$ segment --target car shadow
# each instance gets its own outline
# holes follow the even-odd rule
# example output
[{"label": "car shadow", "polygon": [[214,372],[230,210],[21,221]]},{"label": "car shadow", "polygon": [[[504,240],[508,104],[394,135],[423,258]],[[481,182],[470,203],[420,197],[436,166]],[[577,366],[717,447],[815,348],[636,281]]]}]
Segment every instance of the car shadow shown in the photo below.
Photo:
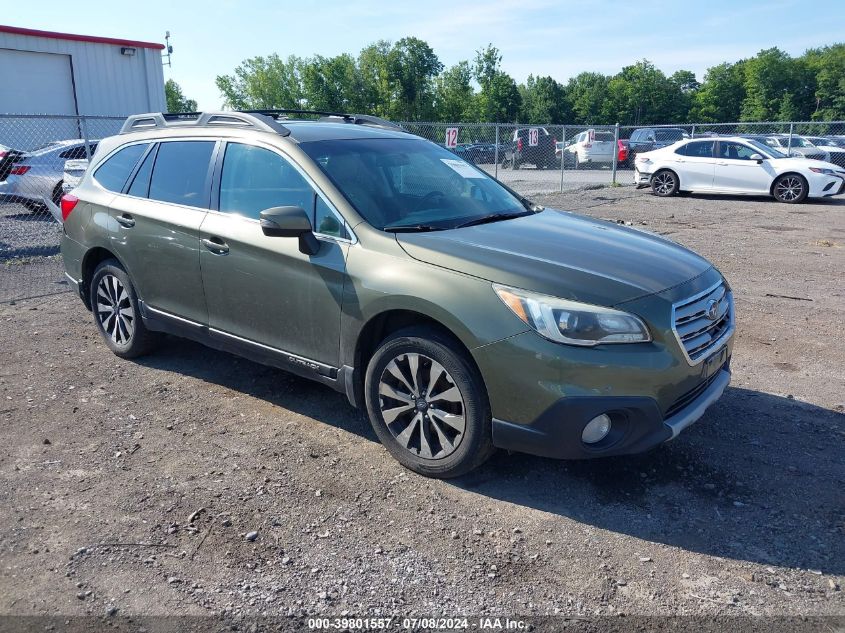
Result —
[{"label": "car shadow", "polygon": [[[469,492],[588,524],[599,528],[708,555],[764,564],[818,570],[838,576],[845,572],[845,414],[780,396],[739,388],[728,388],[720,401],[677,439],[645,454],[585,461],[559,461],[500,451],[483,467],[448,483]],[[157,353],[136,360],[144,366],[187,375],[260,399],[378,443],[365,414],[351,407],[345,396],[324,385],[179,338],[170,337]]]},{"label": "car shadow", "polygon": [[564,462],[519,455],[497,454],[486,466],[452,483],[467,491],[647,540],[709,555],[765,564],[816,570],[837,575],[845,574],[845,414],[779,396],[731,387],[699,422],[673,441],[647,454],[594,460]]},{"label": "car shadow", "polygon": [[378,439],[364,413],[351,406],[346,396],[327,386],[280,369],[260,364],[226,352],[215,350],[183,338],[166,336],[165,341],[154,353],[134,360],[143,366],[189,376],[258,398],[287,410],[313,418],[377,443]]}]

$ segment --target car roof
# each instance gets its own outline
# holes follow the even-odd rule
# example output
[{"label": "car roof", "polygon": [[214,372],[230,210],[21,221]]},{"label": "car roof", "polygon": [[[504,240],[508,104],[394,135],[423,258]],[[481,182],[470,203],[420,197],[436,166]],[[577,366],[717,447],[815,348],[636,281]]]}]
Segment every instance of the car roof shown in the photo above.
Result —
[{"label": "car roof", "polygon": [[327,140],[345,140],[371,138],[417,138],[407,132],[369,126],[357,125],[349,123],[318,121],[296,120],[280,120],[281,124],[290,131],[290,139],[299,143]]}]

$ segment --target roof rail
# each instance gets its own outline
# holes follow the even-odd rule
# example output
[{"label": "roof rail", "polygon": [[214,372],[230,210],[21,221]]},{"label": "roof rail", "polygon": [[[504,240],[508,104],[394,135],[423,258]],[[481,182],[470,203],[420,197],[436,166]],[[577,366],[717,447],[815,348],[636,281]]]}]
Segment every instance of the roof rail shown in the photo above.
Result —
[{"label": "roof rail", "polygon": [[278,119],[290,114],[301,115],[316,115],[320,116],[320,121],[349,123],[362,125],[366,125],[396,130],[405,131],[401,125],[376,116],[370,115],[342,113],[327,111],[295,109],[266,109],[262,110],[245,110],[240,112],[247,114],[259,114]]},{"label": "roof rail", "polygon": [[120,130],[120,134],[142,131],[150,129],[182,127],[246,127],[264,131],[276,133],[282,136],[290,136],[290,130],[276,121],[274,117],[268,116],[261,112],[248,113],[244,112],[193,112],[189,113],[148,113],[129,116]]}]

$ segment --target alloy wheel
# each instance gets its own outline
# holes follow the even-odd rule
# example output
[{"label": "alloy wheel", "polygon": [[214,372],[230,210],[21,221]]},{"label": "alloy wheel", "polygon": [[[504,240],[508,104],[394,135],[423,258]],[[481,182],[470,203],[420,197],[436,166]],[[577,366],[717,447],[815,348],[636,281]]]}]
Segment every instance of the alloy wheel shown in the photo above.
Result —
[{"label": "alloy wheel", "polygon": [[116,276],[108,274],[102,277],[97,285],[96,306],[97,317],[105,333],[115,344],[124,345],[129,343],[134,333],[135,315],[127,290]]},{"label": "alloy wheel", "polygon": [[456,383],[446,369],[434,359],[419,353],[404,353],[397,356],[386,365],[379,382],[379,408],[385,424],[392,435],[401,446],[416,456],[428,459],[441,459],[453,453],[463,439],[466,427],[464,399]]},{"label": "alloy wheel", "polygon": [[668,195],[673,190],[675,183],[674,178],[669,172],[665,172],[656,175],[654,178],[654,190],[660,195]]},{"label": "alloy wheel", "polygon": [[793,201],[799,198],[803,191],[803,184],[799,178],[794,176],[789,176],[778,181],[775,190],[776,196],[782,200],[789,202]]}]

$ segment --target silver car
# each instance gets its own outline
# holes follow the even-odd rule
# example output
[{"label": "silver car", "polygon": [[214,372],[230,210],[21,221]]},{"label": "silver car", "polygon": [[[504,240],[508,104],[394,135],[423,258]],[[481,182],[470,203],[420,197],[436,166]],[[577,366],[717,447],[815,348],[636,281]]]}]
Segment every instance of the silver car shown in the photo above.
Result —
[{"label": "silver car", "polygon": [[[83,159],[87,157],[85,142],[79,138],[51,143],[26,153],[19,157],[10,168],[4,180],[0,181],[0,201],[21,203],[32,209],[43,209],[48,201],[58,205],[63,194],[62,185],[65,161],[71,159]],[[93,155],[98,141],[89,141],[89,153]]]}]

